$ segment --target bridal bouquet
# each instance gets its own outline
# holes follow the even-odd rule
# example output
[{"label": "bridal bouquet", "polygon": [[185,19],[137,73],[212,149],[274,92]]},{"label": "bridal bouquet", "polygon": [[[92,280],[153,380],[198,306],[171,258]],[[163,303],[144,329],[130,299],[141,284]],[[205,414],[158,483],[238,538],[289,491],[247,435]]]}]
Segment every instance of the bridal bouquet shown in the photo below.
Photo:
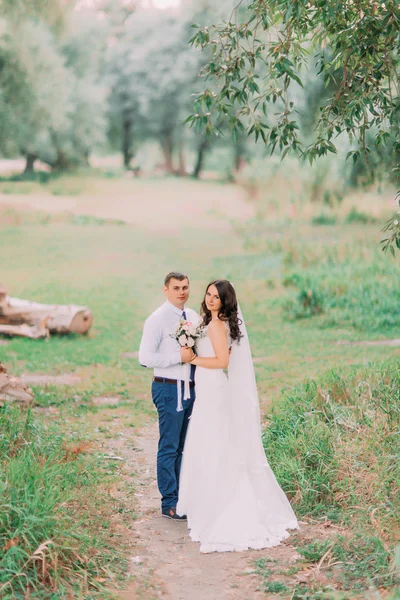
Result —
[{"label": "bridal bouquet", "polygon": [[201,323],[197,324],[181,319],[177,325],[175,330],[171,337],[177,340],[180,346],[183,347],[188,346],[189,348],[193,348],[197,339],[203,336],[203,329]]},{"label": "bridal bouquet", "polygon": [[[172,338],[176,339],[181,347],[185,347],[194,348],[197,339],[203,336],[203,328],[200,321],[197,325],[187,320],[181,319],[177,325],[175,330],[171,335]],[[189,378],[190,376],[190,366],[187,362],[184,366],[185,371],[184,384],[184,399],[190,399],[190,394]],[[178,399],[177,410],[178,412],[183,410],[182,401],[182,392],[180,384],[178,382]]]}]

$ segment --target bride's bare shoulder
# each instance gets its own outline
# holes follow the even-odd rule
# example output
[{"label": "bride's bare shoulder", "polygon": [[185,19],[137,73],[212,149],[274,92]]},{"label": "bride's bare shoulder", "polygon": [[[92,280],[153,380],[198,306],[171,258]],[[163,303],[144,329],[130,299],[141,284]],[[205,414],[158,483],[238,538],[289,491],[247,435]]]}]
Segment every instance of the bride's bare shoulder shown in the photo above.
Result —
[{"label": "bride's bare shoulder", "polygon": [[229,332],[224,321],[218,319],[214,319],[209,323],[208,328],[209,333],[213,334],[213,333],[217,334],[222,333],[225,335]]}]

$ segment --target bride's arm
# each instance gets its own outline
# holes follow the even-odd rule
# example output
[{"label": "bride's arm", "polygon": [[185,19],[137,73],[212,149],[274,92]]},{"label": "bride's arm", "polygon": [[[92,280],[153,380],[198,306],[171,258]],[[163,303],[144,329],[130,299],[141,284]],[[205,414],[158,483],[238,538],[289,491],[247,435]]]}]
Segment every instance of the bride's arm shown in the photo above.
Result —
[{"label": "bride's arm", "polygon": [[189,363],[198,366],[213,369],[224,369],[228,367],[229,361],[228,332],[223,322],[218,320],[215,320],[210,323],[208,327],[208,334],[212,343],[214,351],[216,356],[208,358],[204,357],[196,357]]}]

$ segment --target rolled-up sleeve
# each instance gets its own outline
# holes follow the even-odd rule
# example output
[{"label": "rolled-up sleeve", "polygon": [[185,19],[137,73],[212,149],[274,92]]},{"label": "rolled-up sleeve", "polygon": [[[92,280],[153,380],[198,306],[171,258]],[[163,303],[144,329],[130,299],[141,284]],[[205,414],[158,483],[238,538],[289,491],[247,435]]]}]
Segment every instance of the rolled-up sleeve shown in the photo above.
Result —
[{"label": "rolled-up sleeve", "polygon": [[162,337],[162,328],[158,322],[150,318],[145,321],[145,324],[139,350],[139,362],[143,367],[152,368],[166,368],[174,365],[181,364],[181,358],[180,351],[169,352],[164,354],[159,352],[159,348]]}]

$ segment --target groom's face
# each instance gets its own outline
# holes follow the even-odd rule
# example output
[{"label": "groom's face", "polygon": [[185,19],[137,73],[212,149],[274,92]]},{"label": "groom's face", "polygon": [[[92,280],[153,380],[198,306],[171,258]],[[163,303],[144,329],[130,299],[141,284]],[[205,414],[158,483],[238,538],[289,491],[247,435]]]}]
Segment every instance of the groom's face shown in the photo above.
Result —
[{"label": "groom's face", "polygon": [[172,278],[169,283],[169,285],[164,287],[164,292],[169,302],[178,308],[183,309],[187,300],[188,300],[190,291],[189,286],[189,282],[186,278],[182,281]]}]

